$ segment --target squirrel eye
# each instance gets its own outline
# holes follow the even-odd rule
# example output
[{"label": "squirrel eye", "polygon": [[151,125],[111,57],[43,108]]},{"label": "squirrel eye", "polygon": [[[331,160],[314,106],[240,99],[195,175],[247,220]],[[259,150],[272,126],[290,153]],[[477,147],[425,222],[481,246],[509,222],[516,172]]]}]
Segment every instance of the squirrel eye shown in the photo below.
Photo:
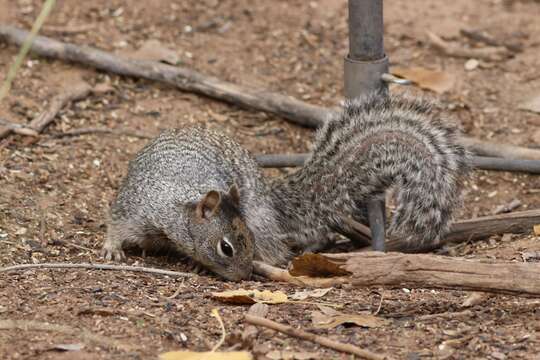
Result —
[{"label": "squirrel eye", "polygon": [[222,238],[218,245],[218,253],[222,256],[232,257],[234,254],[234,250],[232,246],[226,238]]}]

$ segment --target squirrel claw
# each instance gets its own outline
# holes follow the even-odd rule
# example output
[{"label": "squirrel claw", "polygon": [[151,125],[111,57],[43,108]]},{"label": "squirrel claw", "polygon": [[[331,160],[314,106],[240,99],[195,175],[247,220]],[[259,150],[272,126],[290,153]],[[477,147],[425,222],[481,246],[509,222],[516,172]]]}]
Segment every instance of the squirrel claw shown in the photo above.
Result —
[{"label": "squirrel claw", "polygon": [[126,259],[126,258],[125,254],[123,250],[118,248],[112,249],[106,248],[104,247],[101,252],[102,257],[103,257],[108,261],[115,261],[119,262]]}]

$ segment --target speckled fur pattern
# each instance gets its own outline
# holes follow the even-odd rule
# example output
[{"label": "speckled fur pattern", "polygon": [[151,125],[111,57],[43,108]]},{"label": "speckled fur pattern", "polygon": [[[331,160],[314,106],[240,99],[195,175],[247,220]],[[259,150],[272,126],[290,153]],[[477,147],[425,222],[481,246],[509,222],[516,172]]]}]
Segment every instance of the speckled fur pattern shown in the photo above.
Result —
[{"label": "speckled fur pattern", "polygon": [[[460,204],[462,183],[470,168],[470,155],[457,141],[459,130],[452,122],[434,115],[432,101],[406,96],[389,96],[372,95],[347,102],[339,115],[331,119],[318,131],[311,156],[300,170],[289,177],[281,188],[295,188],[297,193],[305,193],[316,207],[305,218],[326,219],[331,225],[342,225],[340,218],[334,215],[339,212],[351,215],[361,213],[362,207],[369,200],[380,195],[390,187],[395,187],[397,192],[397,208],[388,230],[390,236],[399,237],[413,246],[429,243],[437,243],[448,230],[455,210]],[[310,238],[320,239],[325,237],[305,234],[306,246],[317,247]],[[319,220],[307,228],[322,228]]]},{"label": "speckled fur pattern", "polygon": [[[166,131],[144,148],[130,164],[128,174],[112,207],[104,253],[109,257],[115,257],[124,246],[129,244],[152,248],[167,242],[217,273],[232,279],[245,278],[245,270],[236,264],[251,262],[252,258],[276,265],[284,264],[292,255],[291,248],[315,251],[325,247],[333,228],[344,227],[340,215],[358,215],[367,201],[382,194],[389,187],[396,187],[398,207],[389,227],[389,234],[403,239],[413,245],[438,242],[448,229],[455,209],[460,203],[461,183],[469,168],[469,154],[457,142],[458,130],[453,124],[434,115],[430,101],[404,96],[387,97],[375,95],[348,102],[337,116],[331,119],[318,131],[312,154],[303,167],[288,176],[270,181],[264,179],[253,157],[243,148],[227,136],[200,128],[194,128]],[[212,224],[203,227],[192,226],[190,209],[208,190],[220,191],[226,200],[227,191],[234,184],[239,190],[239,208],[220,215]],[[246,250],[230,263],[223,263],[215,253],[215,246],[204,236],[210,233],[219,238],[231,232],[231,223],[242,222],[253,237],[246,236],[248,244],[237,245]],[[151,237],[157,233],[165,236]]]}]

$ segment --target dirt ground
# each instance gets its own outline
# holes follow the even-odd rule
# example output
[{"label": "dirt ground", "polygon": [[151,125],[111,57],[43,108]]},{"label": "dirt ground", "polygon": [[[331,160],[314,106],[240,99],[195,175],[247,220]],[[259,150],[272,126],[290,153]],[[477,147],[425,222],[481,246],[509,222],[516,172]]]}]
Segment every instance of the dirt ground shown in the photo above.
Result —
[{"label": "dirt ground", "polygon": [[[301,128],[270,115],[245,110],[147,81],[124,78],[69,64],[30,56],[25,62],[8,97],[0,105],[0,117],[25,124],[41,112],[49,101],[80,76],[92,84],[108,83],[114,91],[92,96],[68,106],[36,142],[16,134],[0,141],[0,267],[21,263],[56,262],[102,262],[99,253],[105,231],[104,216],[130,159],[147,141],[119,135],[90,135],[57,138],[52,134],[85,127],[108,127],[156,135],[160,129],[201,123],[229,134],[255,153],[306,151],[312,139],[312,130]],[[228,333],[223,349],[247,349],[259,359],[280,358],[274,351],[290,351],[320,359],[350,359],[346,355],[263,329],[253,340],[241,341],[246,306],[221,304],[208,296],[213,291],[243,288],[281,290],[293,295],[295,287],[266,281],[225,282],[208,275],[183,280],[131,272],[72,270],[37,270],[0,275],[0,319],[25,320],[69,326],[79,330],[76,334],[48,331],[0,329],[0,359],[152,359],[162,352],[183,349],[210,350],[221,334],[218,322],[209,314],[218,307]],[[288,94],[314,104],[333,106],[342,99],[342,59],[347,50],[346,0],[290,1],[207,0],[201,1],[162,0],[146,1],[124,0],[59,0],[42,33],[62,40],[116,52],[132,51],[149,39],[156,39],[176,50],[181,64],[235,83],[248,84]],[[405,67],[418,66],[446,72],[457,80],[453,89],[436,96],[470,136],[535,147],[540,143],[540,115],[518,110],[519,103],[540,90],[540,5],[537,1],[467,0],[442,1],[386,0],[385,5],[385,46],[393,64]],[[267,318],[402,359],[439,358],[540,359],[540,300],[500,295],[487,297],[464,313],[463,302],[471,293],[463,291],[387,288],[360,289],[343,286],[333,289],[320,300],[344,305],[342,312],[351,314],[380,309],[378,315],[391,321],[381,328],[339,327],[328,330],[313,329],[310,313],[318,308],[309,304],[271,305]],[[466,198],[461,218],[490,215],[497,206],[518,199],[522,204],[519,210],[540,207],[540,177],[513,173],[477,171],[465,187]],[[467,72],[464,59],[442,55],[426,43],[427,29],[462,46],[477,46],[459,32],[463,27],[483,30],[499,41],[520,43],[524,48],[511,58],[496,62],[480,61],[479,67]],[[523,261],[523,252],[540,251],[540,241],[532,235],[496,236],[481,242],[456,246],[446,251],[459,256]],[[27,28],[40,11],[41,0],[0,0],[0,22]],[[143,258],[132,252],[127,263],[186,272],[186,266],[171,256],[152,256]],[[18,49],[14,47],[0,44],[0,63],[4,76]],[[84,348],[65,352],[57,349],[60,344],[84,344]],[[117,346],[88,336],[84,330],[121,344]],[[59,32],[58,28],[73,28],[90,25],[85,31]],[[280,175],[275,169],[268,176]]]}]

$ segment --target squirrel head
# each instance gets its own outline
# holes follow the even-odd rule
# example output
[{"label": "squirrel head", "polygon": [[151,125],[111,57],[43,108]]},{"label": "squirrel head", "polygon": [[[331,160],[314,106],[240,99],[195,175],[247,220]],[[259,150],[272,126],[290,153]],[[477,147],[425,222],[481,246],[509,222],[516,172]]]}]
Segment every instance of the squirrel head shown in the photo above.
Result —
[{"label": "squirrel head", "polygon": [[237,187],[233,184],[227,194],[213,190],[207,192],[200,201],[194,204],[190,231],[193,237],[195,247],[194,252],[194,258],[210,270],[227,279],[235,281],[249,278],[251,274],[253,265],[254,243],[253,235],[242,219],[239,209],[239,203],[240,199]]}]

